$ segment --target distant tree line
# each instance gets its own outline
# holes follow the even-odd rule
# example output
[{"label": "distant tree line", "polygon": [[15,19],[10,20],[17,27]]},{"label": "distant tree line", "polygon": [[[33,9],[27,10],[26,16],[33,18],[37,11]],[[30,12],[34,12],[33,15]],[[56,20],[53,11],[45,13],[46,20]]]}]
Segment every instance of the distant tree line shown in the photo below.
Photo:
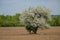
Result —
[{"label": "distant tree line", "polygon": [[49,23],[53,26],[60,26],[60,15],[52,15],[52,21]]},{"label": "distant tree line", "polygon": [[17,14],[15,15],[11,15],[13,16],[9,15],[4,16],[6,15],[0,15],[0,27],[11,27],[9,26],[13,27],[18,26],[22,26],[22,24],[21,24],[19,19],[20,15],[21,14]]},{"label": "distant tree line", "polygon": [[[3,15],[0,15],[0,27],[18,27],[25,26],[21,24],[20,21],[19,16],[20,18],[20,16],[19,12],[18,14],[12,16],[10,15],[5,15],[7,16]],[[60,26],[60,15],[52,15],[52,21],[50,23],[51,26]]]}]

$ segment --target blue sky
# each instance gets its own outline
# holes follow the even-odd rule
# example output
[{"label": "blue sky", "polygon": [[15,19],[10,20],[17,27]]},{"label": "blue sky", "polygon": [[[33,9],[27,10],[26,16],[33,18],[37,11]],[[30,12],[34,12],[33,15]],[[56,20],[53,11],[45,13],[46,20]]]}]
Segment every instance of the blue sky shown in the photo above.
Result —
[{"label": "blue sky", "polygon": [[1,14],[8,15],[15,15],[16,13],[20,13],[25,9],[30,7],[34,7],[39,6],[48,8],[53,11],[50,13],[53,15],[60,15],[60,0],[0,0],[0,16]]}]

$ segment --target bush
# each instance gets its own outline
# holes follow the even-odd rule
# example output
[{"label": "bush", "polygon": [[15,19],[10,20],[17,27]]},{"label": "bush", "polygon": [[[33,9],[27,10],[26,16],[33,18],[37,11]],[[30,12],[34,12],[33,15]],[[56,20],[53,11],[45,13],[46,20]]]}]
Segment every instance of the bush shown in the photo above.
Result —
[{"label": "bush", "polygon": [[35,34],[40,26],[41,29],[42,28],[49,28],[50,26],[46,23],[50,21],[51,21],[51,17],[49,9],[40,7],[35,7],[37,8],[32,7],[34,8],[30,8],[26,10],[21,13],[20,20],[26,27],[26,28],[29,32],[29,34],[32,30]]}]

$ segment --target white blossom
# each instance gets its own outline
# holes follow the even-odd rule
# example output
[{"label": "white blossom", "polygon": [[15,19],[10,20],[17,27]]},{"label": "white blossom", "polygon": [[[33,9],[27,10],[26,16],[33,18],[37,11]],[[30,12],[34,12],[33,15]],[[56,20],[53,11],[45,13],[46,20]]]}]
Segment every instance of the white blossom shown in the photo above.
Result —
[{"label": "white blossom", "polygon": [[20,21],[25,25],[30,25],[34,27],[35,27],[39,26],[40,28],[44,27],[48,27],[49,28],[50,27],[48,23],[47,25],[47,20],[50,21],[51,19],[50,11],[48,9],[39,7],[33,7],[35,8],[30,8],[22,12],[20,17]]}]

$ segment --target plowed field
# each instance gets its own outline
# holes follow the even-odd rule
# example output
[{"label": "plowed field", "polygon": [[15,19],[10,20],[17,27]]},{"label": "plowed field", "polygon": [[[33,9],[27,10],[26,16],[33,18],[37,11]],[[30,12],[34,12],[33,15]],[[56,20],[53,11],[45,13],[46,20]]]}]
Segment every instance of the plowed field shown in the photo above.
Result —
[{"label": "plowed field", "polygon": [[60,27],[52,27],[49,29],[40,30],[40,28],[37,33],[38,34],[29,34],[24,27],[0,27],[0,40],[60,40]]}]

